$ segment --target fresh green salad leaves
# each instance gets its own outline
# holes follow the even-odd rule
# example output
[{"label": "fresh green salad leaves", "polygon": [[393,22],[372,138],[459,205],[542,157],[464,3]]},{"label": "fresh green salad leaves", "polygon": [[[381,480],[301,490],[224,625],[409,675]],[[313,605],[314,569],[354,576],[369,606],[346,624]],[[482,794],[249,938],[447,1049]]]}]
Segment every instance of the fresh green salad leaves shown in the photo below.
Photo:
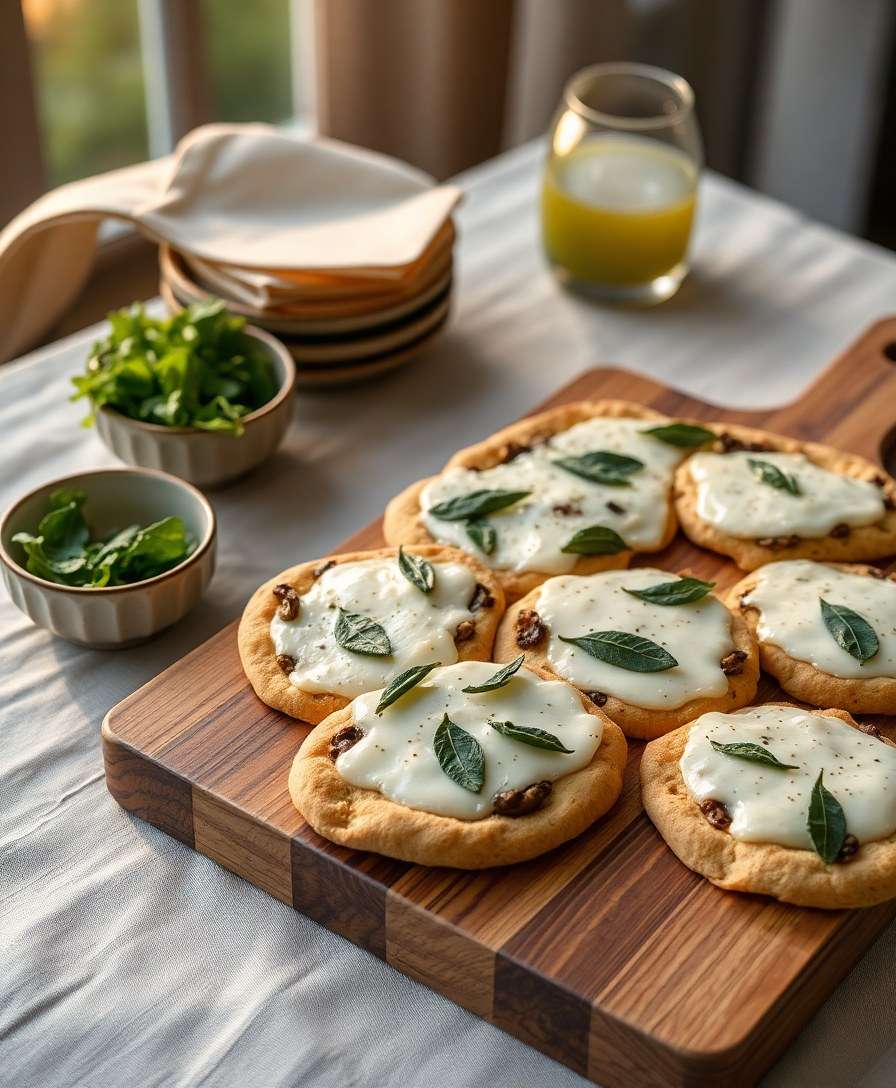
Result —
[{"label": "fresh green salad leaves", "polygon": [[49,495],[49,510],[40,521],[36,535],[26,532],[17,532],[12,539],[21,545],[27,556],[26,570],[46,580],[70,586],[96,588],[130,584],[152,578],[174,567],[193,552],[195,544],[179,517],[167,517],[144,528],[137,525],[129,526],[104,541],[90,541],[90,532],[81,509],[88,498],[82,490],[60,489]]},{"label": "fresh green salad leaves", "polygon": [[106,405],[132,418],[159,425],[196,428],[240,435],[243,431],[242,418],[272,399],[278,390],[270,360],[243,332],[244,320],[228,313],[222,300],[209,299],[192,305],[166,321],[152,318],[138,305],[109,314],[110,334],[92,347],[85,373],[71,379],[77,390],[72,399],[88,397],[93,409],[84,424],[91,425],[96,410]]}]

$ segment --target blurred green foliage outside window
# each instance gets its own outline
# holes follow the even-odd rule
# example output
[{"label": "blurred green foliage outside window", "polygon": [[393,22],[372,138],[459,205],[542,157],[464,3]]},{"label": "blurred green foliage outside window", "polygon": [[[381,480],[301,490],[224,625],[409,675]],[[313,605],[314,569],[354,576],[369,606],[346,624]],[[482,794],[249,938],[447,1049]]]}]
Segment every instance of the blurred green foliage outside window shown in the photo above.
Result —
[{"label": "blurred green foliage outside window", "polygon": [[[137,0],[21,0],[31,48],[49,187],[149,158],[144,79]],[[190,45],[205,51],[208,88],[209,120],[283,122],[292,116],[290,0],[202,0],[202,41]]]},{"label": "blurred green foliage outside window", "polygon": [[31,47],[34,75],[49,187],[64,182],[142,160],[148,156],[148,139],[136,0],[22,0]]},{"label": "blurred green foliage outside window", "polygon": [[210,120],[235,122],[252,121],[284,122],[293,115],[291,47],[289,0],[204,0],[203,7],[210,86]]}]

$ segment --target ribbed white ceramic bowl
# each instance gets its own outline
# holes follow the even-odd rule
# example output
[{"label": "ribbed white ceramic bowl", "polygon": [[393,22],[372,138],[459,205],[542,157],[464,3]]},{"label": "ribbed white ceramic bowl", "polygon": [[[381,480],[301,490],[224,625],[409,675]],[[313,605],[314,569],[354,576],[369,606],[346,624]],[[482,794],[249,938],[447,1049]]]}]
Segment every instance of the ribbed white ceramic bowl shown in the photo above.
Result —
[{"label": "ribbed white ceramic bowl", "polygon": [[[35,623],[72,642],[98,649],[121,648],[143,641],[182,618],[199,602],[212,576],[215,567],[216,521],[212,507],[199,490],[180,480],[155,470],[119,468],[89,471],[55,479],[35,489],[13,504],[0,520],[0,572],[13,602]],[[130,524],[146,525],[168,516],[180,516],[198,544],[192,554],[179,565],[156,577],[127,586],[90,589],[64,586],[40,578],[25,570],[26,554],[11,538],[19,531],[35,532],[41,518],[47,511],[49,494],[61,487],[82,489],[88,496],[83,512],[94,536],[104,538]]]},{"label": "ribbed white ceramic bowl", "polygon": [[278,392],[272,400],[243,418],[245,430],[240,437],[193,428],[168,427],[132,419],[109,407],[100,408],[96,414],[96,428],[106,446],[117,456],[128,464],[161,470],[170,473],[199,486],[212,487],[231,482],[259,465],[273,453],[281,441],[290,421],[296,373],[292,357],[280,342],[265,331],[246,326],[245,333],[261,345],[270,358],[279,386]]}]

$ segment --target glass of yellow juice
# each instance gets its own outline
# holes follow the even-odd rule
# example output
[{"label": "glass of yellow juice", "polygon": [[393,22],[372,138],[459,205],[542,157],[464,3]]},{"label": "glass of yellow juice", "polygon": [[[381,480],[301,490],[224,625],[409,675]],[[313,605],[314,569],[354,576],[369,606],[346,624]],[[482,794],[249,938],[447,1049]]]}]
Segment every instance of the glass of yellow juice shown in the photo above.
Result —
[{"label": "glass of yellow juice", "polygon": [[692,89],[683,78],[662,69],[634,63],[599,64],[578,72],[568,83],[551,131],[551,143],[543,180],[541,203],[543,244],[549,263],[562,283],[597,300],[649,304],[664,301],[675,293],[688,271],[688,250],[695,210],[702,151]]}]

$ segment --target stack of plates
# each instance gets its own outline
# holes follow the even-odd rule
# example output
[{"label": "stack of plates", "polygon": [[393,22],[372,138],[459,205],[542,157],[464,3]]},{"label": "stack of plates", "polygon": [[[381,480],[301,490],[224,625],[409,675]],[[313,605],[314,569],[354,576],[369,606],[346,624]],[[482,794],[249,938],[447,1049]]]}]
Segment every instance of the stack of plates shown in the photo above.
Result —
[{"label": "stack of plates", "polygon": [[401,269],[353,269],[351,273],[302,271],[256,271],[206,262],[165,245],[160,246],[160,292],[172,313],[211,295],[223,299],[232,312],[281,339],[296,361],[299,386],[311,387],[353,382],[371,378],[409,362],[438,335],[449,314],[452,284],[454,228],[449,218],[417,260]]}]

